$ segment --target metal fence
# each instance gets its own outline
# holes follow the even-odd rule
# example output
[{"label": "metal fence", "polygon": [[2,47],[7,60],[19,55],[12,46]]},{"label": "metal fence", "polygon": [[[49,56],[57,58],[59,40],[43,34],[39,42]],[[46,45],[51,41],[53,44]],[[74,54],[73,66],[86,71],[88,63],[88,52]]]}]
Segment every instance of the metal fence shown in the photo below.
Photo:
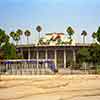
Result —
[{"label": "metal fence", "polygon": [[98,67],[98,64],[88,63],[83,63],[79,64],[75,64],[67,66],[66,70],[67,68],[66,72],[67,71],[66,73],[73,74],[99,74],[99,70],[97,69],[100,69],[100,67]]},{"label": "metal fence", "polygon": [[67,74],[65,75],[72,74],[99,74],[100,72],[100,65],[96,64],[95,65],[90,63],[77,64],[73,65],[69,65],[65,68],[62,67],[61,69],[61,67],[56,69],[56,67],[53,61],[51,60],[45,61],[47,60],[37,60],[39,61],[35,60],[2,60],[4,61],[0,61],[0,74],[3,75],[49,75],[57,73],[60,74]]},{"label": "metal fence", "polygon": [[[54,64],[53,62],[49,60],[47,61],[43,61],[29,60],[3,60],[5,61],[1,61],[0,68],[0,74],[5,75],[27,75],[42,74],[54,74],[54,71],[52,67]],[[38,63],[38,67],[37,65]]]}]

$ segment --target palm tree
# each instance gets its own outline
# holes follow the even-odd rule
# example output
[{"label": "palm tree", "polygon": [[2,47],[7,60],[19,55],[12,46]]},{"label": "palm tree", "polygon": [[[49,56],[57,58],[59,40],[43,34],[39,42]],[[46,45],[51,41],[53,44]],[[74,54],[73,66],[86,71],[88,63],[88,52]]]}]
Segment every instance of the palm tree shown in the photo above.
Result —
[{"label": "palm tree", "polygon": [[19,28],[16,32],[18,35],[19,33],[20,39],[21,41],[21,36],[23,35],[23,31],[20,29]]},{"label": "palm tree", "polygon": [[17,29],[16,33],[19,33],[19,35],[23,35],[23,31],[21,29]]},{"label": "palm tree", "polygon": [[[72,40],[73,42],[72,37],[74,33],[75,33],[71,26],[69,26],[66,31],[67,31],[67,32],[69,36],[69,40],[70,38],[69,44],[72,44]],[[73,51],[73,63],[76,64],[76,54],[74,48]]]},{"label": "palm tree", "polygon": [[84,29],[81,34],[83,37],[83,43],[85,43],[85,38],[87,35],[87,33]]},{"label": "palm tree", "polygon": [[74,31],[71,26],[69,26],[66,31],[68,33],[70,41],[71,44],[72,42],[72,37],[75,32]]},{"label": "palm tree", "polygon": [[39,40],[40,38],[40,33],[42,30],[42,28],[39,24],[36,28],[36,30],[39,34]]},{"label": "palm tree", "polygon": [[14,34],[16,34],[12,31],[11,33],[10,31],[10,36],[14,41]]},{"label": "palm tree", "polygon": [[31,34],[32,33],[28,30],[27,29],[24,33],[27,38],[27,45],[29,42],[29,37]]},{"label": "palm tree", "polygon": [[10,31],[10,35],[13,39],[15,33],[13,30],[11,33]]},{"label": "palm tree", "polygon": [[16,32],[12,31],[11,33],[10,31],[10,35],[16,43],[17,46],[19,39],[20,41],[20,35]]},{"label": "palm tree", "polygon": [[94,31],[92,34],[93,42],[94,42],[96,37],[96,33]]}]

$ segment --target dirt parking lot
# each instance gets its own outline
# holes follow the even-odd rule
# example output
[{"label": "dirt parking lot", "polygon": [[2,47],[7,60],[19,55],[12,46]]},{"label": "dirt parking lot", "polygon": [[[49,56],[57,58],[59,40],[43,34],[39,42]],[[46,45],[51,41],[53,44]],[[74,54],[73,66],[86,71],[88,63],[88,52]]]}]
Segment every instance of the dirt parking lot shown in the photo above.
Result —
[{"label": "dirt parking lot", "polygon": [[98,75],[37,75],[35,76],[1,76],[0,79],[1,79],[0,84],[0,100],[100,100],[100,76]]}]

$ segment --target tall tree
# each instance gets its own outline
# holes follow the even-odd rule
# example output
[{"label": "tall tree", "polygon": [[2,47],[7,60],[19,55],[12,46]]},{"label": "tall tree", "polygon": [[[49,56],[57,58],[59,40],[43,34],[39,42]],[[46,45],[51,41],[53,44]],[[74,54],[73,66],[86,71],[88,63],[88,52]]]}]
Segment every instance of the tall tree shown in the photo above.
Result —
[{"label": "tall tree", "polygon": [[75,32],[74,31],[71,26],[69,26],[66,31],[68,33],[70,41],[70,45],[72,42],[72,37]]},{"label": "tall tree", "polygon": [[13,30],[11,33],[10,31],[10,37],[14,40],[12,41],[16,41],[14,39],[14,36],[15,32]]},{"label": "tall tree", "polygon": [[8,42],[9,40],[9,36],[7,35],[6,34],[4,30],[0,29],[0,46],[2,46],[2,44]]},{"label": "tall tree", "polygon": [[99,26],[97,31],[96,34],[96,38],[100,45],[100,26]]},{"label": "tall tree", "polygon": [[29,37],[31,34],[32,33],[28,30],[27,29],[24,33],[27,38],[27,45],[29,42]]},{"label": "tall tree", "polygon": [[20,41],[20,34],[16,32],[12,31],[11,33],[10,31],[10,35],[16,43],[17,46],[18,44],[19,39]]},{"label": "tall tree", "polygon": [[0,57],[2,59],[12,59],[16,57],[16,50],[15,46],[10,43],[9,41],[9,37],[4,30],[0,29],[0,48],[1,46]]},{"label": "tall tree", "polygon": [[2,46],[2,50],[4,51],[4,56],[3,54],[4,58],[5,59],[15,59],[16,57],[16,49],[14,45],[9,43],[10,42],[6,42],[5,45]]},{"label": "tall tree", "polygon": [[[73,34],[75,33],[72,27],[70,26],[69,26],[66,31],[67,31],[67,32],[69,36],[70,41],[67,43],[72,44],[73,39],[72,38]],[[73,64],[76,64],[76,54],[74,48],[73,51]]]},{"label": "tall tree", "polygon": [[79,62],[88,62],[90,58],[90,54],[88,48],[80,48],[78,52],[78,58]]},{"label": "tall tree", "polygon": [[23,35],[23,31],[20,29],[19,28],[16,32],[18,35],[19,33],[20,38],[20,42],[21,40],[21,36]]},{"label": "tall tree", "polygon": [[92,44],[90,48],[80,48],[78,51],[77,55],[79,62],[86,62],[91,63],[89,62],[96,64],[100,64],[100,45],[96,44]]},{"label": "tall tree", "polygon": [[13,30],[11,33],[10,31],[10,35],[13,39],[15,33]]},{"label": "tall tree", "polygon": [[[22,39],[23,31],[21,29],[17,29],[16,34],[19,34],[20,40],[20,45],[22,43]],[[18,55],[22,55],[18,57],[20,58],[23,58],[22,48],[20,48],[21,53]]]},{"label": "tall tree", "polygon": [[96,33],[94,32],[92,33],[93,43],[95,41],[96,37]]},{"label": "tall tree", "polygon": [[85,43],[85,38],[87,35],[87,33],[84,29],[81,34],[83,37],[83,43]]},{"label": "tall tree", "polygon": [[40,33],[42,30],[42,28],[39,24],[36,28],[36,30],[39,34],[39,40],[40,38]]}]

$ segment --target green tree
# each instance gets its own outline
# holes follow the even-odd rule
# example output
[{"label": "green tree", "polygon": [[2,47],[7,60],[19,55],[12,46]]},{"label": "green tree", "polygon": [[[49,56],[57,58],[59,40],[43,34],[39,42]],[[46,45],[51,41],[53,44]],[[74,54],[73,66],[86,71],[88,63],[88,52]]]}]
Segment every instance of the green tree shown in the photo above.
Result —
[{"label": "green tree", "polygon": [[19,28],[16,32],[18,35],[19,33],[20,40],[21,42],[21,36],[23,35],[23,31],[20,29]]},{"label": "green tree", "polygon": [[40,33],[42,30],[42,28],[39,24],[36,28],[36,30],[39,34],[39,40],[40,38]]},{"label": "green tree", "polygon": [[17,57],[16,56],[16,47],[15,49],[14,45],[10,44],[9,39],[9,37],[4,30],[0,29],[0,48],[1,46],[0,57],[2,59],[9,59]]},{"label": "green tree", "polygon": [[81,34],[83,37],[83,43],[85,43],[85,39],[87,35],[87,33],[84,29]]},{"label": "green tree", "polygon": [[92,44],[89,48],[85,48],[84,46],[84,48],[80,48],[78,52],[78,58],[79,62],[87,62],[91,63],[89,62],[96,64],[100,64],[100,45],[96,44]]},{"label": "green tree", "polygon": [[96,34],[96,38],[99,43],[100,43],[100,26],[99,26],[97,31]]},{"label": "green tree", "polygon": [[2,46],[2,50],[4,51],[4,59],[15,59],[16,57],[16,49],[14,45],[9,43],[10,42],[6,42],[5,45]]},{"label": "green tree", "polygon": [[23,35],[23,31],[21,29],[17,29],[16,33],[20,34],[18,35]]},{"label": "green tree", "polygon": [[0,59],[4,59],[4,52],[1,48],[0,53]]},{"label": "green tree", "polygon": [[10,32],[9,36],[10,34],[10,36],[13,40],[13,42],[14,40],[15,42],[14,37],[15,32],[13,31],[11,32]]},{"label": "green tree", "polygon": [[28,30],[27,29],[24,33],[27,38],[27,45],[29,42],[29,37],[31,34],[32,33]]},{"label": "green tree", "polygon": [[89,50],[91,58],[91,62],[100,64],[100,59],[99,61],[100,57],[100,45],[96,44],[92,44],[91,47],[93,48],[89,48]]},{"label": "green tree", "polygon": [[0,29],[0,59],[4,59],[4,51],[2,50],[2,46],[6,44],[5,43],[9,42],[9,36],[7,35],[6,34],[4,30]]},{"label": "green tree", "polygon": [[96,37],[96,33],[94,32],[92,33],[93,43],[95,41]]},{"label": "green tree", "polygon": [[74,31],[71,26],[69,26],[66,31],[68,33],[70,41],[69,43],[71,44],[72,42],[72,37],[75,32]]},{"label": "green tree", "polygon": [[4,45],[4,43],[9,41],[9,36],[7,35],[6,34],[4,30],[0,29],[0,45],[1,47],[3,43]]},{"label": "green tree", "polygon": [[10,35],[13,39],[15,33],[13,30],[11,33],[10,31]]},{"label": "green tree", "polygon": [[20,40],[20,34],[17,32],[12,31],[11,33],[10,31],[10,35],[15,42],[16,42],[16,45],[18,45],[18,41]]},{"label": "green tree", "polygon": [[82,62],[80,63],[85,62],[89,62],[91,58],[90,57],[90,53],[88,48],[80,48],[78,52],[78,58],[79,62]]}]

